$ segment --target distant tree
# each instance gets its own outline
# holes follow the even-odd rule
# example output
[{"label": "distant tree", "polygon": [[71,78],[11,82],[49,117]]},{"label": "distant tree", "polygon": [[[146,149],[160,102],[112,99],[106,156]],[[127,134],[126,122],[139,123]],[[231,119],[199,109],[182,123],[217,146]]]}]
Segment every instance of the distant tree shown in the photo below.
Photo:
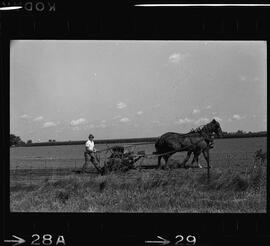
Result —
[{"label": "distant tree", "polygon": [[56,140],[52,140],[52,142],[56,142]]},{"label": "distant tree", "polygon": [[241,130],[239,130],[235,133],[238,134],[243,134],[245,133]]},{"label": "distant tree", "polygon": [[32,140],[28,140],[27,143],[28,144],[32,144]]},{"label": "distant tree", "polygon": [[16,146],[22,143],[23,143],[23,142],[20,137],[13,134],[10,134],[10,146]]},{"label": "distant tree", "polygon": [[49,138],[49,142],[52,142],[51,138],[50,140]]}]

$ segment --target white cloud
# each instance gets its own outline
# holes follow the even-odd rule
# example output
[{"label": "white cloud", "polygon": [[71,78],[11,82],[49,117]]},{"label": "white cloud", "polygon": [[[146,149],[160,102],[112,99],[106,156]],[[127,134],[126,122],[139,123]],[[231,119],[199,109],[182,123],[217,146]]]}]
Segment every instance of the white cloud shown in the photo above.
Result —
[{"label": "white cloud", "polygon": [[42,121],[44,119],[43,116],[41,116],[34,118],[33,121]]},{"label": "white cloud", "polygon": [[88,124],[90,125],[86,125],[85,128],[86,129],[90,129],[95,128],[95,125],[93,124]]},{"label": "white cloud", "polygon": [[246,81],[247,79],[247,77],[243,75],[240,75],[240,80],[242,81]]},{"label": "white cloud", "polygon": [[232,122],[232,119],[230,118],[229,117],[228,122]]},{"label": "white cloud", "polygon": [[183,118],[185,119],[179,119],[174,123],[177,124],[183,124],[192,122],[194,120],[187,118]]},{"label": "white cloud", "polygon": [[26,119],[32,118],[32,117],[26,114],[24,114],[20,116],[21,118]]},{"label": "white cloud", "polygon": [[172,64],[177,64],[188,56],[188,54],[174,53],[170,55],[169,58],[169,62],[174,63]]},{"label": "white cloud", "polygon": [[86,123],[86,120],[84,118],[80,118],[76,120],[72,120],[70,124],[73,126],[81,125],[82,124]]},{"label": "white cloud", "polygon": [[210,120],[207,118],[200,118],[193,123],[198,124],[208,123]]},{"label": "white cloud", "polygon": [[43,124],[43,128],[45,128],[57,126],[57,123],[53,122],[46,122]]},{"label": "white cloud", "polygon": [[143,110],[142,112],[141,110],[137,112],[137,115],[142,115],[143,114]]},{"label": "white cloud", "polygon": [[242,116],[238,115],[240,114],[234,114],[233,117],[233,119],[238,120],[244,119],[246,117]]},{"label": "white cloud", "polygon": [[106,123],[106,120],[101,120],[101,122],[102,124]]},{"label": "white cloud", "polygon": [[198,109],[193,109],[192,113],[195,114],[199,113],[201,111]]},{"label": "white cloud", "polygon": [[123,102],[119,102],[118,104],[117,102],[117,107],[118,109],[122,109],[128,106]]},{"label": "white cloud", "polygon": [[101,123],[95,127],[100,128],[106,128],[108,126],[106,124],[102,123]]},{"label": "white cloud", "polygon": [[208,105],[204,108],[207,109],[211,109],[211,105]]},{"label": "white cloud", "polygon": [[131,120],[129,118],[125,117],[121,119],[120,118],[120,122],[125,122],[123,123],[128,122]]}]

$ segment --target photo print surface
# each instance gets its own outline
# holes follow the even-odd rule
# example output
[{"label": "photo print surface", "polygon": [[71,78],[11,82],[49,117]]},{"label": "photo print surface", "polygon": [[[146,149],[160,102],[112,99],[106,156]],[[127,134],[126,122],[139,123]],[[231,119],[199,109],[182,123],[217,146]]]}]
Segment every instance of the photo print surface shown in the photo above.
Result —
[{"label": "photo print surface", "polygon": [[191,41],[57,40],[12,40],[10,46],[10,212],[26,212],[163,213],[266,213],[267,117],[267,45],[265,41],[214,41],[209,40]]}]

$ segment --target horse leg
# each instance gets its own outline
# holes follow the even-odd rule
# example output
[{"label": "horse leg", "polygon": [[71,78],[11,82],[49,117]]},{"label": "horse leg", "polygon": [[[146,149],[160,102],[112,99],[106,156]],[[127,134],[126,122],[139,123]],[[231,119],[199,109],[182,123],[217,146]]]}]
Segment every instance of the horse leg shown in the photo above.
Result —
[{"label": "horse leg", "polygon": [[179,165],[178,166],[184,165],[183,166],[185,167],[186,164],[188,160],[189,160],[192,153],[191,149],[190,151],[188,151],[187,155],[183,162]]},{"label": "horse leg", "polygon": [[198,158],[201,153],[201,151],[195,151],[194,153],[194,157],[192,162],[192,166],[193,164],[196,160],[197,166],[197,167],[201,168],[203,167],[199,164],[198,159]]},{"label": "horse leg", "polygon": [[206,161],[209,168],[211,168],[209,161],[209,149],[203,151],[203,155]]},{"label": "horse leg", "polygon": [[169,168],[168,167],[168,163],[169,157],[172,155],[167,155],[163,156],[163,157],[165,161],[165,169]]},{"label": "horse leg", "polygon": [[161,160],[162,156],[158,156],[158,163],[157,168],[160,168],[161,162]]}]

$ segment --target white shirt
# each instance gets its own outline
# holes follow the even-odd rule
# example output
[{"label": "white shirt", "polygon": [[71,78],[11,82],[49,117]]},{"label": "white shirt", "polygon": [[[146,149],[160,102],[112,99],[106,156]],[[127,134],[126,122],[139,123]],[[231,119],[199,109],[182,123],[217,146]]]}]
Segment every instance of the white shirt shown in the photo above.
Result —
[{"label": "white shirt", "polygon": [[87,141],[85,145],[87,150],[92,151],[94,151],[94,141],[88,140]]}]

